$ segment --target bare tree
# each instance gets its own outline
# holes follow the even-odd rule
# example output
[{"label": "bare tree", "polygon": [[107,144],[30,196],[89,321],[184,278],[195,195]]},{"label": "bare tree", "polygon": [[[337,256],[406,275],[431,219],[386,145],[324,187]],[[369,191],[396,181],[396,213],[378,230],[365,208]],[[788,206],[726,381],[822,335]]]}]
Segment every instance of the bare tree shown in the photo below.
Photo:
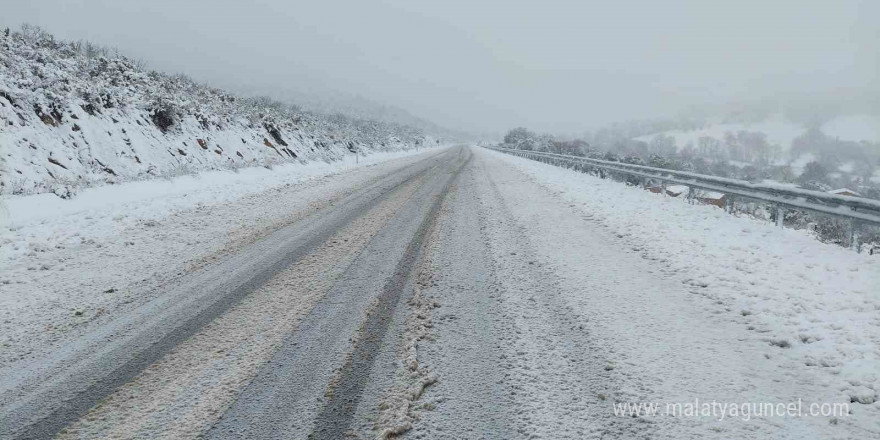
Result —
[{"label": "bare tree", "polygon": [[724,157],[722,147],[722,142],[718,139],[708,136],[702,136],[698,138],[698,151],[701,156],[716,159],[723,159]]}]

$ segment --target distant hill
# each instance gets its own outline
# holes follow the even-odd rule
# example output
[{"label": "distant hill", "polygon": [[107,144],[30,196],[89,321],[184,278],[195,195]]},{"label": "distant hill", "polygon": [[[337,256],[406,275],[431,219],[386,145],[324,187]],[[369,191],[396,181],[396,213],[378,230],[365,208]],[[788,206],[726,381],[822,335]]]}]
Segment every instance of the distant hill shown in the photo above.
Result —
[{"label": "distant hill", "polygon": [[463,137],[461,133],[441,127],[431,122],[413,115],[407,111],[398,107],[379,103],[360,96],[331,91],[323,91],[319,93],[312,93],[300,91],[278,92],[273,96],[284,101],[289,102],[309,111],[326,114],[333,114],[337,113],[357,119],[368,119],[417,128],[425,132],[452,137]]},{"label": "distant hill", "polygon": [[[765,120],[746,122],[726,122],[720,117],[714,122],[704,122],[699,126],[682,129],[673,129],[656,132],[636,137],[636,139],[648,142],[658,134],[673,136],[679,147],[684,147],[689,143],[696,145],[700,137],[708,136],[723,140],[725,133],[736,133],[743,130],[764,133],[771,144],[779,145],[783,151],[790,151],[793,140],[802,135],[811,128],[810,124],[790,120],[781,115],[770,115]],[[859,142],[864,141],[873,143],[880,142],[880,115],[857,114],[851,115],[838,116],[818,124],[818,129],[827,135],[841,140]]]}]

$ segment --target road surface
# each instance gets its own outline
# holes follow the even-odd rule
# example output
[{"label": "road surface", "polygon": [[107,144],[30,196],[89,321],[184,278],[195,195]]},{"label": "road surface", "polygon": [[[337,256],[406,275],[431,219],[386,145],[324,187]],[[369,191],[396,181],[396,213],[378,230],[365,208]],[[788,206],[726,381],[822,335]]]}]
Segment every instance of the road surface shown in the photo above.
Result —
[{"label": "road surface", "polygon": [[[613,416],[611,402],[650,396],[657,375],[620,373],[623,364],[642,364],[642,359],[627,360],[602,334],[604,314],[585,300],[611,295],[639,298],[647,291],[687,296],[686,287],[672,281],[654,263],[623,247],[582,214],[491,152],[471,146],[438,150],[384,168],[383,173],[340,192],[329,202],[305,208],[286,223],[168,282],[153,299],[118,311],[118,315],[79,333],[75,339],[6,373],[0,383],[0,438],[163,438],[264,439],[423,438],[427,439],[650,438],[669,436],[662,423],[645,418]],[[696,312],[640,303],[657,322],[646,334],[687,333],[689,322],[712,319]],[[683,437],[725,434],[698,426]],[[711,354],[697,353],[679,360],[712,363]],[[745,355],[727,368],[732,371],[753,361]],[[757,425],[756,434],[774,434],[774,425]],[[681,313],[689,319],[664,321],[665,313]],[[663,341],[669,353],[678,353],[675,341]]]}]

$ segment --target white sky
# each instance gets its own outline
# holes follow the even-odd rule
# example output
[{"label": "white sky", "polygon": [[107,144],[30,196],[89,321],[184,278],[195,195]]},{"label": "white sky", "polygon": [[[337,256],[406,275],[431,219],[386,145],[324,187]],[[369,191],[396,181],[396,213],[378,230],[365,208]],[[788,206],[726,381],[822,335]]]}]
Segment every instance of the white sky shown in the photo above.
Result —
[{"label": "white sky", "polygon": [[197,0],[0,0],[0,25],[14,27],[26,22],[40,26],[64,39],[86,39],[113,46],[161,71],[185,73],[216,86],[251,90],[336,91],[394,105],[445,126],[479,132],[499,132],[518,125],[559,133],[576,133],[619,120],[669,116],[685,105],[793,93],[806,95],[840,89],[880,89],[880,1],[745,0],[585,1],[448,0],[322,1],[255,0],[240,2]]}]

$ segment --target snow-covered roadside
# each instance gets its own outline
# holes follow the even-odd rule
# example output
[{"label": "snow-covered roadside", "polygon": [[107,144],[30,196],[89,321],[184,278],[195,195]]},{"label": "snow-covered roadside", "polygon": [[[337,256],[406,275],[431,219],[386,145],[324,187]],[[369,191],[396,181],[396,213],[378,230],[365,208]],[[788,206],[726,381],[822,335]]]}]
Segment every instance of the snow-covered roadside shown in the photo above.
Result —
[{"label": "snow-covered roadside", "polygon": [[[694,345],[692,351],[717,357],[718,369],[738,376],[737,367],[726,366],[737,359],[727,356],[743,349],[742,359],[759,357],[767,360],[744,373],[750,382],[740,382],[744,377],[713,376],[711,371],[664,371],[670,385],[689,375],[694,384],[681,392],[716,388],[727,396],[784,397],[818,398],[851,403],[853,415],[839,422],[857,433],[880,432],[880,379],[880,260],[819,242],[801,231],[781,230],[768,223],[726,215],[712,206],[689,205],[678,199],[666,198],[618,183],[483,149],[480,154],[491,155],[515,166],[552,191],[615,240],[621,250],[638,254],[649,263],[645,269],[683,283],[693,301],[672,296],[652,308],[637,304],[621,304],[616,297],[583,299],[594,310],[608,306],[597,317],[613,327],[606,334],[615,335],[618,352],[630,352],[630,364],[618,367],[649,379],[656,372],[639,370],[639,360],[653,352],[664,353],[663,344],[677,345],[682,340]],[[723,341],[723,336],[703,325],[667,325],[658,320],[658,309],[671,322],[688,315],[678,310],[679,306],[689,310],[702,310],[730,333],[725,346],[709,347],[705,343]],[[639,339],[632,335],[647,331],[643,349],[626,345]],[[664,327],[681,327],[679,335],[651,334]],[[632,296],[632,300],[657,301],[659,296],[644,292]],[[581,261],[582,270],[600,269],[602,264]],[[705,332],[702,337],[688,337],[687,331]],[[562,265],[572,249],[555,259]],[[780,419],[779,426],[796,427]],[[707,363],[701,362],[691,368],[704,368]],[[613,323],[626,318],[630,323]],[[679,361],[669,360],[664,363],[674,365]],[[644,317],[629,315],[643,312]]]},{"label": "snow-covered roadside", "polygon": [[71,199],[63,199],[51,193],[11,197],[0,199],[0,268],[10,264],[23,255],[33,256],[48,249],[67,247],[91,240],[98,240],[112,235],[125,228],[145,222],[156,221],[173,213],[199,206],[209,206],[231,201],[246,195],[257,193],[281,186],[300,183],[305,181],[420,153],[423,149],[392,152],[379,152],[360,158],[350,155],[333,162],[310,162],[303,164],[286,163],[269,168],[261,167],[244,168],[236,171],[212,171],[166,179],[146,180],[86,189]]},{"label": "snow-covered roadside", "polygon": [[213,172],[194,177],[182,177],[169,181],[154,180],[91,189],[68,201],[50,195],[37,195],[5,200],[12,224],[1,229],[0,248],[0,373],[18,359],[35,356],[81,331],[93,322],[111,318],[116,309],[148,301],[166,283],[224,252],[305,215],[380,177],[441,150],[373,154],[355,164],[354,159],[330,163],[313,162],[303,165],[285,165],[269,170],[260,168],[231,172]]}]

